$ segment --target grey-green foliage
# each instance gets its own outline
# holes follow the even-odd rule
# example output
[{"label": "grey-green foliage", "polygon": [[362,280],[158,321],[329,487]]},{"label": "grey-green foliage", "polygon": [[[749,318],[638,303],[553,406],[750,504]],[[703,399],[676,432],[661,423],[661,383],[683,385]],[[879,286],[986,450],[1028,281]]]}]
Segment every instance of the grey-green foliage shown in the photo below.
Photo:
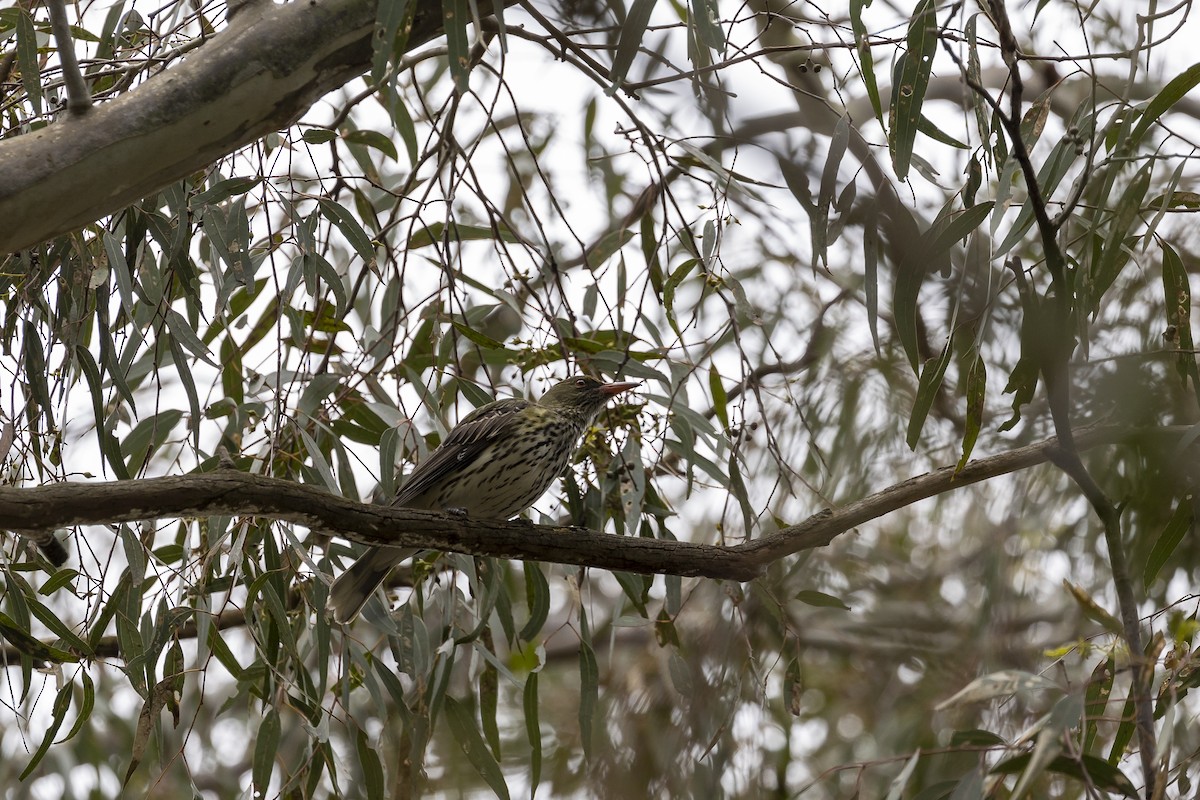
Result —
[{"label": "grey-green foliage", "polygon": [[[1117,19],[1139,24],[1122,4],[1049,4],[1009,9],[1022,54],[1062,57],[1053,30],[1078,30],[1064,62],[1023,60],[1019,130],[1066,265],[1055,287],[1032,192],[999,114],[1011,114],[1011,86],[992,23],[979,9],[922,2],[909,19],[877,4],[852,2],[848,31],[834,8],[643,1],[503,14],[476,29],[474,5],[446,0],[447,50],[410,50],[405,32],[416,4],[380,2],[375,49],[362,74],[295,123],[80,231],[4,257],[0,270],[0,451],[6,484],[138,478],[234,466],[380,501],[467,411],[499,394],[541,392],[549,379],[580,369],[644,381],[635,402],[608,410],[561,485],[530,514],[628,535],[727,544],[758,538],[936,467],[960,467],[1054,434],[1044,381],[1048,339],[1070,332],[1071,420],[1120,427],[1129,435],[1082,455],[1099,488],[1121,511],[1122,537],[1145,630],[1167,795],[1188,795],[1195,780],[1195,525],[1197,384],[1189,277],[1195,268],[1188,95],[1200,73],[1178,60],[1182,31],[1155,41],[1153,74]],[[0,625],[8,661],[0,775],[17,796],[236,794],[248,787],[275,797],[482,795],[921,797],[1128,795],[1143,786],[1110,555],[1088,503],[1062,472],[1045,463],[906,507],[740,584],[428,553],[401,575],[390,615],[373,603],[353,629],[334,629],[322,612],[329,579],[360,547],[247,514],[72,531],[73,561],[57,572],[14,538],[6,547]],[[120,3],[72,22],[94,96],[136,98],[137,84],[226,23],[184,4],[148,17]],[[50,120],[61,80],[44,10],[0,9],[1,141],[70,123]]]}]

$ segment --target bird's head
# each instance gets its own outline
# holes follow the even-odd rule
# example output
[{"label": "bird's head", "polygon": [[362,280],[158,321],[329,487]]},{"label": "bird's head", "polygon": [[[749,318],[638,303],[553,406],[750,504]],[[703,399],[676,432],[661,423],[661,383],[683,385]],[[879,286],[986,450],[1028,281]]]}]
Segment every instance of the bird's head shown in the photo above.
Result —
[{"label": "bird's head", "polygon": [[575,376],[555,384],[538,401],[541,406],[579,415],[589,422],[612,397],[640,385],[638,382],[621,382],[605,383],[587,376]]}]

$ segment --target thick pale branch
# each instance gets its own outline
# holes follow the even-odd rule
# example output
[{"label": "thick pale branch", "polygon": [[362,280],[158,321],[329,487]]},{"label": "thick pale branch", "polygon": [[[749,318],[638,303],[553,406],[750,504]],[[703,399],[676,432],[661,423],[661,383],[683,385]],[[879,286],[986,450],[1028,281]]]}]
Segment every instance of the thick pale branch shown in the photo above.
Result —
[{"label": "thick pale branch", "polygon": [[[293,124],[316,100],[367,70],[372,54],[371,38],[378,5],[372,0],[305,0],[301,2],[256,5],[243,11],[222,31],[193,52],[183,61],[115,100],[93,108],[85,117],[63,118],[46,127],[0,143],[0,252],[22,249],[87,224],[138,201],[267,134]],[[408,42],[409,48],[428,42],[442,30],[442,6],[437,3],[420,3]],[[491,13],[492,3],[481,3],[481,13]]]}]

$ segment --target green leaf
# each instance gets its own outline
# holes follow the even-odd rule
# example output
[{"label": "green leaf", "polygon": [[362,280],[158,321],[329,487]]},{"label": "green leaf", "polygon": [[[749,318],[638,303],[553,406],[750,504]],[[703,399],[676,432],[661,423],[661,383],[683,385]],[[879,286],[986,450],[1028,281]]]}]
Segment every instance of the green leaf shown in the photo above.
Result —
[{"label": "green leaf", "polygon": [[1125,757],[1127,748],[1133,738],[1135,730],[1135,720],[1136,716],[1133,693],[1129,693],[1119,718],[1121,722],[1115,733],[1107,762],[1115,767]]},{"label": "green leaf", "polygon": [[376,266],[376,259],[373,242],[359,223],[344,206],[327,199],[319,199],[319,205],[322,214],[343,234],[366,265],[370,267]]},{"label": "green leaf", "polygon": [[[45,596],[49,596],[59,589],[67,586],[72,593],[74,593],[74,587],[70,584],[80,573],[76,570],[68,568],[64,568],[57,571],[44,583],[38,588],[38,593]],[[88,650],[90,653],[90,646]]]},{"label": "green leaf", "polygon": [[978,729],[967,729],[969,730],[954,731],[951,736],[950,743],[951,747],[965,746],[995,748],[1007,746],[1005,740],[998,735],[989,731]]},{"label": "green leaf", "polygon": [[168,438],[183,416],[183,412],[175,409],[168,409],[145,419],[138,423],[123,439],[120,446],[122,456],[128,460],[128,471],[132,474],[136,474],[155,452]]},{"label": "green leaf", "polygon": [[533,672],[528,675],[523,692],[523,707],[526,729],[526,733],[531,749],[529,768],[530,790],[530,798],[535,797],[540,780],[542,761],[542,746],[538,707],[538,672]]},{"label": "green leaf", "polygon": [[356,750],[361,767],[368,800],[384,800],[386,793],[383,768],[379,756],[364,731],[360,727],[356,732]]},{"label": "green leaf", "polygon": [[196,211],[202,211],[205,207],[223,202],[232,196],[244,194],[259,184],[262,179],[257,177],[236,177],[218,181],[219,182],[210,185],[208,189],[195,195],[189,199],[188,204],[189,208]]},{"label": "green leaf", "polygon": [[469,89],[470,53],[470,45],[467,35],[466,27],[470,19],[470,11],[466,0],[442,0],[443,28],[446,38],[450,74],[457,92],[462,93]]},{"label": "green leaf", "polygon": [[[1045,771],[1077,779],[1085,785],[1090,785],[1106,791],[1119,793],[1127,797],[1138,798],[1137,789],[1128,778],[1116,767],[1096,757],[1084,754],[1077,759],[1060,755],[1051,760],[1045,767]],[[991,770],[991,774],[1020,774],[1028,767],[1033,756],[1033,753],[1022,753],[995,765]]]},{"label": "green leaf", "polygon": [[105,425],[104,398],[103,385],[98,367],[89,351],[81,345],[76,345],[75,352],[76,362],[87,381],[92,402],[98,443],[101,453],[118,479],[127,480],[131,477],[126,468],[117,439]]},{"label": "green leaf", "polygon": [[968,150],[969,146],[946,133],[939,128],[922,113],[918,120],[918,128],[919,132],[943,144],[959,149]]},{"label": "green leaf", "polygon": [[49,427],[53,428],[53,408],[47,379],[48,371],[42,346],[40,331],[32,320],[26,318],[23,327],[24,348],[26,363],[25,375],[27,376],[29,388]]},{"label": "green leaf", "polygon": [[42,94],[40,80],[40,69],[37,44],[36,32],[31,15],[24,8],[18,8],[16,31],[17,46],[16,51],[22,84],[37,115],[42,113]]},{"label": "green leaf", "polygon": [[718,52],[723,52],[726,44],[724,34],[719,22],[719,6],[717,0],[689,0],[689,5],[691,10],[690,21],[696,40],[712,50]]},{"label": "green leaf", "polygon": [[901,181],[906,180],[911,162],[915,138],[919,129],[923,103],[937,49],[937,29],[936,10],[933,0],[920,0],[910,19],[907,37],[907,50],[897,59],[889,113],[889,145],[896,174]]},{"label": "green leaf", "polygon": [[511,243],[518,242],[518,237],[506,228],[468,225],[453,223],[449,226],[448,235],[446,223],[436,222],[415,232],[410,236],[407,246],[410,250],[441,243],[445,240],[456,242],[476,240],[499,240]]},{"label": "green leaf", "polygon": [[1190,496],[1182,499],[1178,504],[1171,518],[1156,540],[1148,556],[1143,575],[1143,583],[1146,588],[1150,587],[1154,580],[1182,541],[1186,533],[1193,530],[1194,520],[1192,500]]},{"label": "green leaf", "polygon": [[947,251],[979,227],[991,212],[995,205],[993,201],[985,201],[957,213],[947,215],[933,225],[923,237],[923,244],[920,250],[931,258]]},{"label": "green leaf", "polygon": [[180,381],[183,386],[189,402],[190,415],[189,420],[191,433],[194,446],[199,450],[199,426],[201,418],[201,414],[198,395],[192,370],[178,340],[173,335],[168,342]]},{"label": "green leaf", "polygon": [[191,353],[209,365],[216,367],[217,365],[207,347],[184,317],[173,309],[168,309],[165,314],[167,325],[173,339],[177,341]]},{"label": "green leaf", "polygon": [[73,684],[68,683],[59,690],[53,705],[51,725],[47,728],[43,739],[25,769],[20,776],[20,780],[25,780],[39,764],[53,742],[57,733],[63,722],[70,705],[74,689]]},{"label": "green leaf", "polygon": [[222,365],[221,374],[221,381],[224,397],[230,400],[237,405],[241,405],[245,399],[244,391],[245,387],[243,365],[240,348],[236,344],[230,335],[223,338],[219,353]]},{"label": "green leaf", "polygon": [[835,596],[814,590],[804,590],[797,593],[794,598],[795,599],[810,606],[836,608],[848,611],[852,609],[843,601]]},{"label": "green leaf", "polygon": [[611,83],[609,94],[613,93],[623,83],[635,57],[642,44],[656,0],[634,0],[626,18],[620,26],[620,33],[609,76]]},{"label": "green leaf", "polygon": [[648,618],[648,612],[646,606],[646,602],[651,582],[647,576],[621,571],[613,571],[613,575],[616,579],[634,608],[642,618]]},{"label": "green leaf", "polygon": [[[485,662],[484,668],[478,679],[480,711],[480,717],[485,739],[497,761],[502,760],[501,741],[497,718],[499,694],[498,679],[498,671],[493,663]],[[489,628],[485,641],[481,641],[480,654],[489,654],[493,648]]]},{"label": "green leaf", "polygon": [[523,561],[527,605],[529,609],[529,619],[518,635],[523,640],[530,641],[540,632],[547,618],[550,605],[550,592],[549,585],[540,565],[536,562]]},{"label": "green leaf", "polygon": [[962,777],[955,786],[954,790],[949,796],[949,800],[984,800],[983,779],[982,771],[978,766]]},{"label": "green leaf", "polygon": [[1162,260],[1164,295],[1167,319],[1174,332],[1173,338],[1168,332],[1169,343],[1178,350],[1175,361],[1176,369],[1186,389],[1187,378],[1191,377],[1193,394],[1200,400],[1200,374],[1198,370],[1194,339],[1191,324],[1191,304],[1190,279],[1184,263],[1176,250],[1164,240],[1161,244],[1163,256]]},{"label": "green leaf", "polygon": [[676,320],[674,310],[674,296],[677,288],[696,267],[700,263],[698,259],[692,258],[685,261],[670,274],[664,286],[662,298],[663,306],[668,318],[668,322],[676,333],[680,333]]},{"label": "green leaf", "polygon": [[1128,254],[1125,250],[1126,239],[1131,236],[1134,225],[1140,221],[1141,205],[1150,183],[1153,162],[1149,162],[1137,172],[1127,188],[1122,191],[1113,216],[1109,224],[1100,259],[1092,268],[1093,296],[1092,306],[1097,308],[1102,297],[1115,280],[1123,266],[1128,262]]},{"label": "green leaf", "polygon": [[1084,724],[1083,752],[1091,754],[1095,748],[1099,732],[1099,723],[1106,721],[1106,709],[1111,693],[1116,672],[1114,658],[1100,660],[1093,670],[1086,685],[1084,704],[1085,726]]},{"label": "green leaf", "polygon": [[1129,139],[1130,148],[1135,148],[1139,145],[1151,126],[1168,110],[1178,102],[1200,83],[1200,62],[1191,66],[1167,83],[1147,105]]},{"label": "green leaf", "polygon": [[1098,604],[1084,588],[1065,579],[1062,583],[1080,607],[1086,617],[1100,624],[1110,632],[1119,636],[1123,636],[1123,627],[1118,619]]},{"label": "green leaf", "polygon": [[89,719],[95,704],[95,689],[94,684],[88,673],[85,671],[81,673],[83,686],[82,691],[83,695],[76,719],[71,729],[61,741],[67,741],[73,738],[81,731]]},{"label": "green leaf", "polygon": [[599,668],[593,649],[587,641],[580,641],[580,687],[579,716],[581,743],[585,760],[591,759],[595,718],[595,712],[598,702]]},{"label": "green leaf", "polygon": [[382,84],[389,63],[393,61],[396,53],[403,52],[411,24],[411,12],[415,12],[416,5],[408,0],[382,0],[378,3],[373,40],[373,52],[371,74],[371,82],[378,86]]},{"label": "green leaf", "polygon": [[[921,236],[921,244],[913,249],[914,255],[910,256],[900,265],[895,283],[893,303],[896,332],[915,372],[919,356],[917,321],[918,300],[920,290],[931,264],[982,224],[995,205],[991,200],[976,205],[960,213],[947,215],[934,224]],[[912,423],[910,419],[910,442],[912,437]],[[929,380],[936,377],[930,373]],[[919,252],[921,261],[916,261]],[[923,426],[923,416],[920,421]]]},{"label": "green leaf", "polygon": [[587,248],[586,255],[586,262],[590,267],[595,268],[603,264],[620,251],[636,234],[629,228],[620,228],[606,233],[597,241]]},{"label": "green leaf", "polygon": [[709,378],[710,389],[713,397],[714,410],[724,430],[728,430],[730,426],[727,404],[727,396],[719,373],[715,365],[710,365]]},{"label": "green leaf", "polygon": [[473,343],[488,350],[492,350],[504,352],[512,352],[502,343],[469,326],[453,320],[451,324],[456,331]]},{"label": "green leaf", "polygon": [[913,411],[910,417],[906,440],[910,449],[915,449],[928,414],[937,395],[941,390],[944,377],[952,354],[951,341],[947,340],[940,357],[927,360],[921,370]]},{"label": "green leaf", "polygon": [[843,115],[838,119],[830,143],[822,173],[818,194],[818,206],[827,216],[836,188],[839,168],[849,143],[850,121],[848,115]]},{"label": "green leaf", "polygon": [[31,657],[34,661],[46,663],[72,663],[80,661],[80,657],[69,652],[44,643],[35,637],[27,630],[6,614],[0,611],[0,636],[19,651]]},{"label": "green leaf", "polygon": [[[310,128],[303,133],[302,137],[303,141],[309,144],[316,145],[327,143],[339,137],[336,131],[324,128]],[[380,2],[381,7],[388,4],[384,2]]]},{"label": "green leaf", "polygon": [[209,631],[207,642],[209,648],[220,663],[231,675],[236,680],[241,681],[246,670],[241,665],[232,651],[222,637],[218,628],[214,625]]},{"label": "green leaf", "polygon": [[68,626],[50,609],[40,602],[36,594],[31,592],[26,597],[26,603],[31,613],[44,625],[76,653],[84,657],[91,658],[94,654],[92,647]]},{"label": "green leaf", "polygon": [[695,691],[695,684],[691,675],[691,670],[687,661],[681,656],[676,647],[672,647],[668,662],[668,671],[672,685],[681,696],[688,699],[692,699]]},{"label": "green leaf", "polygon": [[878,326],[878,259],[880,243],[877,212],[873,208],[866,210],[863,224],[863,244],[864,290],[868,324],[874,348],[877,354],[881,353]]},{"label": "green leaf", "polygon": [[255,794],[259,797],[266,797],[270,782],[279,745],[281,726],[277,710],[273,707],[269,707],[261,722],[256,737],[252,765],[252,778]]},{"label": "green leaf", "polygon": [[966,395],[967,405],[961,458],[956,467],[956,473],[962,470],[968,462],[981,429],[986,397],[986,366],[982,356],[977,354],[967,374],[966,383]]},{"label": "green leaf", "polygon": [[871,5],[872,0],[851,0],[849,10],[851,23],[859,57],[861,75],[876,118],[882,128],[886,128],[882,110],[882,103],[873,66],[873,58],[870,46],[869,33],[862,21],[862,10]]},{"label": "green leaf", "polygon": [[508,788],[499,765],[488,748],[477,726],[473,715],[465,705],[448,695],[444,698],[444,705],[447,721],[452,732],[467,758],[498,798],[505,800],[510,797]]},{"label": "green leaf", "polygon": [[347,133],[343,138],[347,143],[366,146],[378,150],[389,157],[394,161],[398,161],[398,154],[394,144],[388,137],[377,131],[360,129]]}]

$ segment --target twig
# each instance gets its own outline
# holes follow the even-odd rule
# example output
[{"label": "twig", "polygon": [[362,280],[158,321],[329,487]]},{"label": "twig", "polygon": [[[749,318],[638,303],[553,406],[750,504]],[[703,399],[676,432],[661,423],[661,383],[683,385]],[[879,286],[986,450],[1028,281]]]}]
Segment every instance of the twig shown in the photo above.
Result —
[{"label": "twig", "polygon": [[68,96],[67,109],[72,116],[85,116],[92,107],[92,97],[80,70],[66,13],[65,0],[45,0],[50,14],[52,27],[62,68]]}]

